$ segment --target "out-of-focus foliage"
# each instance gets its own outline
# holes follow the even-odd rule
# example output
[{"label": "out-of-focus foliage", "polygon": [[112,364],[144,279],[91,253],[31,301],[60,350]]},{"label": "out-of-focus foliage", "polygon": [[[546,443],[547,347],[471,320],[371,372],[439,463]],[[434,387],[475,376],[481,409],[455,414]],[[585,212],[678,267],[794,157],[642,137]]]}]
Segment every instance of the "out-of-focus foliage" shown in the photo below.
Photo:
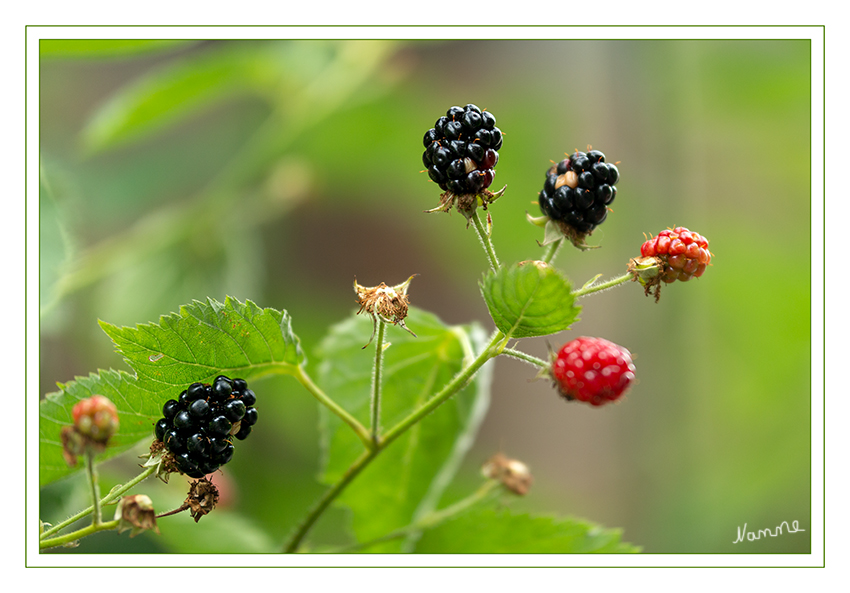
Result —
[{"label": "out-of-focus foliage", "polygon": [[[41,141],[41,394],[78,375],[120,364],[96,320],[119,326],[148,322],[196,299],[234,297],[290,312],[309,360],[329,327],[353,314],[352,280],[372,285],[418,274],[410,301],[450,325],[477,321],[488,330],[493,324],[477,287],[488,263],[462,216],[422,213],[437,204],[439,191],[421,170],[422,135],[449,106],[472,102],[492,111],[505,135],[495,182],[508,190],[492,208],[494,245],[503,264],[539,258],[541,232],[526,222],[551,162],[590,144],[618,164],[622,176],[613,210],[591,240],[602,248],[586,252],[563,248],[554,264],[578,287],[596,274],[621,275],[647,234],[681,224],[711,239],[712,265],[700,280],[666,286],[657,305],[634,283],[581,300],[582,318],[567,334],[523,340],[519,347],[540,357],[574,335],[597,335],[624,345],[636,355],[638,383],[621,404],[600,410],[564,403],[545,381],[530,382],[536,371],[514,360],[497,360],[492,403],[477,440],[439,506],[458,500],[477,485],[479,464],[498,449],[525,461],[535,474],[535,487],[511,512],[556,512],[623,528],[623,539],[651,552],[752,553],[807,552],[811,531],[733,545],[739,527],[772,528],[786,520],[810,526],[809,404],[810,394],[809,43],[801,40],[495,41],[236,41],[120,46],[106,42],[45,42],[39,64]],[[290,377],[264,380],[263,423],[241,447],[226,475],[230,499],[201,523],[206,543],[244,529],[246,552],[280,544],[323,490],[314,480],[320,464],[318,414],[313,399]],[[80,551],[190,551],[180,533],[198,528],[186,517],[162,522],[163,537],[92,537]],[[47,521],[79,508],[80,480],[68,477],[43,489],[41,515]],[[311,534],[320,542],[344,544],[351,516],[334,508]],[[106,464],[102,480],[122,481],[136,472],[136,460],[125,455]],[[143,483],[146,493],[179,499],[181,483]]]}]

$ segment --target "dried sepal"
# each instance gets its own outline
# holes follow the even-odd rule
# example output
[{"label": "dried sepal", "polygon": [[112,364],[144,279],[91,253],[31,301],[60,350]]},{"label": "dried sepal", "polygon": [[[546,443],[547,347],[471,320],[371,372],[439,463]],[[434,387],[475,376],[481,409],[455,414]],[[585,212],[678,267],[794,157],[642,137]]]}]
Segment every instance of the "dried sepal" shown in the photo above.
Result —
[{"label": "dried sepal", "polygon": [[533,478],[528,467],[522,462],[518,460],[509,458],[501,453],[497,453],[490,458],[482,467],[482,472],[485,477],[499,481],[509,490],[518,495],[524,495],[528,492],[533,481]]},{"label": "dried sepal", "polygon": [[219,492],[215,485],[207,478],[203,478],[191,483],[189,492],[184,503],[190,509],[190,513],[196,523],[204,516],[208,514],[213,510],[219,499]]},{"label": "dried sepal", "polygon": [[354,289],[357,296],[357,303],[361,306],[357,313],[367,313],[373,318],[373,331],[368,343],[362,347],[367,347],[374,338],[377,328],[378,321],[399,326],[416,338],[416,334],[405,326],[404,321],[409,311],[409,297],[407,293],[408,288],[415,275],[408,278],[404,283],[389,287],[384,282],[374,287],[365,287],[354,281]]},{"label": "dried sepal", "polygon": [[147,496],[143,494],[122,497],[117,506],[114,519],[119,521],[117,529],[119,534],[130,529],[130,538],[146,530],[151,530],[158,534],[159,532],[156,522],[156,516],[151,499]]}]

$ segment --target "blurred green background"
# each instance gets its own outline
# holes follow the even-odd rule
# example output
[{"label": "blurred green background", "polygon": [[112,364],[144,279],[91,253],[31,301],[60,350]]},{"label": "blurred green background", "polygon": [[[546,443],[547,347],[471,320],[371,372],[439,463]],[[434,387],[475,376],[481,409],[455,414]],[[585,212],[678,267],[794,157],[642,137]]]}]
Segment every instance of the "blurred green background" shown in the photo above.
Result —
[{"label": "blurred green background", "polygon": [[[234,297],[289,311],[309,357],[328,327],[355,311],[352,281],[394,284],[415,273],[411,302],[451,323],[478,322],[493,327],[476,283],[488,266],[477,239],[460,215],[422,213],[438,204],[439,190],[421,171],[422,135],[448,107],[472,102],[493,112],[505,138],[492,190],[507,184],[507,194],[492,207],[495,247],[503,263],[538,258],[542,232],[526,222],[551,161],[590,144],[620,164],[621,180],[609,219],[588,239],[598,250],[562,249],[555,264],[578,286],[597,274],[620,275],[647,235],[681,224],[710,238],[714,264],[700,280],[665,287],[658,305],[633,283],[584,299],[581,319],[568,333],[520,342],[519,347],[540,357],[575,336],[595,334],[627,347],[634,353],[639,381],[621,404],[598,409],[563,402],[546,381],[533,381],[534,369],[510,358],[497,361],[491,410],[452,491],[458,497],[476,487],[480,463],[499,450],[531,467],[536,483],[515,508],[580,517],[624,530],[623,538],[650,553],[807,553],[810,549],[810,44],[804,40],[564,40],[88,42],[42,41],[40,67],[41,394],[55,391],[55,384],[103,367],[126,368],[96,320],[127,326],[154,320],[194,299]],[[316,403],[292,378],[275,378],[262,383],[263,422],[226,471],[221,511],[194,525],[187,515],[161,521],[162,537],[103,534],[85,540],[78,552],[255,551],[279,543],[319,494]],[[86,491],[73,477],[42,490],[41,518],[54,522],[85,505]],[[740,527],[755,530],[794,520],[808,531],[733,545]],[[105,464],[104,482],[133,476],[136,460],[130,454]],[[314,536],[332,542],[348,517],[334,509],[317,526]],[[143,491],[179,503],[185,491],[175,478],[168,486],[146,481]]]}]

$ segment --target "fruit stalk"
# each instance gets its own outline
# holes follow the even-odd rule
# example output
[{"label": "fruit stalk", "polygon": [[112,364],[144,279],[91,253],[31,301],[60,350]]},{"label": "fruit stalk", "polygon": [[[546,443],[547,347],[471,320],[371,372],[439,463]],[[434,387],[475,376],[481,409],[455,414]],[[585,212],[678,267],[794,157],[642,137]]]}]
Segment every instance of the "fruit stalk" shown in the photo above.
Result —
[{"label": "fruit stalk", "polygon": [[477,211],[477,209],[470,214],[469,218],[480,240],[486,254],[491,267],[494,272],[499,270],[500,263],[496,255],[495,250],[490,239],[490,235],[483,226]]},{"label": "fruit stalk", "polygon": [[368,430],[355,418],[324,393],[313,381],[302,366],[297,366],[293,375],[318,401],[352,428],[357,435],[367,448],[372,449],[376,446]]},{"label": "fruit stalk", "polygon": [[295,553],[306,535],[321,515],[348,485],[381,451],[468,384],[480,368],[491,359],[499,355],[503,350],[504,335],[496,330],[488,345],[439,392],[416,410],[388,431],[374,443],[374,448],[366,451],[351,465],[340,480],[326,491],[291,536],[284,547],[284,553]]},{"label": "fruit stalk", "polygon": [[572,293],[575,298],[579,298],[593,293],[603,291],[614,287],[634,279],[633,273],[627,273],[623,275],[604,282],[587,286],[572,292]]},{"label": "fruit stalk", "polygon": [[[100,500],[100,507],[104,506],[119,498],[123,494],[154,473],[157,470],[155,466],[146,467],[140,474],[121,486],[117,486],[110,491],[105,497]],[[43,540],[56,533],[67,526],[92,513],[95,507],[93,505],[44,531],[39,538]]]},{"label": "fruit stalk", "polygon": [[386,325],[383,319],[378,318],[377,323],[377,330],[376,351],[372,381],[372,388],[370,406],[371,432],[371,440],[377,446],[379,437],[378,438],[380,419],[380,406],[382,383],[382,369],[385,329]]},{"label": "fruit stalk", "polygon": [[93,504],[93,512],[92,525],[98,526],[102,521],[97,472],[94,463],[95,453],[90,446],[86,448],[85,456],[85,465],[87,478],[89,482]]}]

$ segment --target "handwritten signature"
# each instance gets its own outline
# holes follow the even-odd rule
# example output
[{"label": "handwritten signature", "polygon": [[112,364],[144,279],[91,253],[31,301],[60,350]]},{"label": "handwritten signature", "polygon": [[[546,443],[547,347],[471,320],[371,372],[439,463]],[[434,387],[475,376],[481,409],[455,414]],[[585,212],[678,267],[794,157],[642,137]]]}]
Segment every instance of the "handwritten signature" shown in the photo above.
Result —
[{"label": "handwritten signature", "polygon": [[759,540],[763,536],[777,537],[783,533],[783,525],[786,533],[794,533],[805,530],[800,528],[797,520],[792,520],[790,527],[787,521],[784,521],[777,526],[774,531],[767,529],[761,529],[756,532],[748,532],[746,522],[743,528],[738,527],[738,538],[732,543],[735,544],[745,540],[752,541]]}]

